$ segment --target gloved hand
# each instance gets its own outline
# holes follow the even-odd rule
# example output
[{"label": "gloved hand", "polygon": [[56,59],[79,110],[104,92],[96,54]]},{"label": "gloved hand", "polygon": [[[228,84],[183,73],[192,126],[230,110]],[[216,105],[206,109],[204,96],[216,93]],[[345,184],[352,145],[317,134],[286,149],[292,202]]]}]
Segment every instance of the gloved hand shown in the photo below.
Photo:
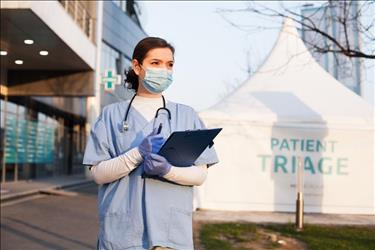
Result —
[{"label": "gloved hand", "polygon": [[144,170],[146,174],[151,175],[156,175],[161,177],[168,173],[170,170],[172,166],[164,157],[156,154],[150,153],[152,154],[147,155],[144,161]]},{"label": "gloved hand", "polygon": [[158,134],[157,133],[158,128],[155,128],[152,132],[152,133],[147,136],[141,143],[138,147],[138,149],[143,159],[145,159],[148,154],[154,153],[154,154],[158,153],[163,144],[164,144],[165,140],[162,135]]}]

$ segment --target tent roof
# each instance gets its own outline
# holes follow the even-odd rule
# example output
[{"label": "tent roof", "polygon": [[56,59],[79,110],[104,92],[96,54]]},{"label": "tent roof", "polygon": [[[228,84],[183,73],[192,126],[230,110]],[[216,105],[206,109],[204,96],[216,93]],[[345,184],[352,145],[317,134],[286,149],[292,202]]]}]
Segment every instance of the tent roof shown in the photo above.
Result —
[{"label": "tent roof", "polygon": [[330,123],[343,124],[373,124],[373,108],[360,97],[344,86],[323,69],[314,59],[300,38],[294,23],[291,19],[285,19],[276,43],[264,63],[252,77],[244,83],[233,93],[214,106],[200,113],[203,118],[230,120],[239,120],[288,123],[310,123],[326,124]]}]

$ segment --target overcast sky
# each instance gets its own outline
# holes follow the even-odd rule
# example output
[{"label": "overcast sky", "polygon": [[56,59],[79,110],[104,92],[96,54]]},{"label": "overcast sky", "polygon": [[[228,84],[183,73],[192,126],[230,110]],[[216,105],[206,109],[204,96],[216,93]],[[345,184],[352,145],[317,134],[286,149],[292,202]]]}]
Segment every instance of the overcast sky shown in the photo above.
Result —
[{"label": "overcast sky", "polygon": [[[244,9],[248,3],[243,1],[232,1],[228,2],[222,1],[140,1],[139,4],[142,12],[140,17],[144,30],[151,36],[158,36],[164,38],[175,46],[176,51],[175,56],[174,83],[166,92],[167,99],[187,104],[198,110],[203,110],[217,103],[227,93],[237,85],[243,82],[248,78],[247,65],[254,71],[265,59],[275,43],[282,20],[278,19],[267,20],[249,13],[233,13],[219,14],[220,9]],[[232,26],[225,18],[237,24],[252,25],[257,24],[268,27],[274,28],[261,31],[257,29],[249,33]],[[286,2],[288,7],[298,11],[305,2]],[[366,89],[366,98],[370,100],[373,89]],[[270,2],[265,4],[278,6],[277,2]],[[370,85],[369,81],[365,84]],[[373,85],[373,78],[371,84]]]}]

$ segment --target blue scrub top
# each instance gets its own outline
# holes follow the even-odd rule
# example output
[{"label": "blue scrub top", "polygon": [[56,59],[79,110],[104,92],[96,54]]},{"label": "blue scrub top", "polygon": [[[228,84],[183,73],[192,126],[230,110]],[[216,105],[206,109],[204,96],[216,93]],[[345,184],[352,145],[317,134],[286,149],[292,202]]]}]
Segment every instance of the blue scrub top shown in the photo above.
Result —
[{"label": "blue scrub top", "polygon": [[[155,246],[160,246],[183,250],[193,249],[192,217],[193,203],[193,187],[174,184],[151,178],[142,178],[143,163],[142,163],[128,175],[113,182],[99,186],[98,199],[99,220],[100,224],[98,239],[98,249],[118,249],[147,250]],[[102,161],[116,157],[139,145],[146,136],[152,132],[154,126],[158,127],[163,122],[162,134],[166,139],[172,132],[199,129],[204,129],[205,126],[197,114],[190,106],[169,102],[165,105],[171,111],[171,120],[169,124],[166,111],[160,111],[158,117],[149,122],[135,109],[131,106],[128,118],[129,130],[123,133],[122,124],[129,101],[124,101],[105,106],[92,127],[83,160],[83,165],[96,165]],[[206,164],[210,166],[218,162],[217,156],[213,146],[206,149],[193,165],[201,165]]]}]

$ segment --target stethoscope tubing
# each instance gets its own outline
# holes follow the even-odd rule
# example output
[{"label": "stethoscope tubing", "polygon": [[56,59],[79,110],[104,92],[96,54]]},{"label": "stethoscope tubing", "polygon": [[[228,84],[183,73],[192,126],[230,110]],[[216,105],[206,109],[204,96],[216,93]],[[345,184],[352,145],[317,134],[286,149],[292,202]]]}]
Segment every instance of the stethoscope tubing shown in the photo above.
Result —
[{"label": "stethoscope tubing", "polygon": [[[129,126],[128,122],[127,122],[130,110],[132,103],[137,95],[136,93],[131,99],[127,108],[124,119],[122,124],[123,126],[123,132],[128,131],[129,127]],[[158,117],[159,111],[163,110],[167,111],[168,114],[169,124],[171,120],[171,113],[169,109],[167,108],[166,107],[165,99],[163,95],[162,94],[163,103],[163,107],[161,107],[156,111],[155,116],[155,120]]]}]

